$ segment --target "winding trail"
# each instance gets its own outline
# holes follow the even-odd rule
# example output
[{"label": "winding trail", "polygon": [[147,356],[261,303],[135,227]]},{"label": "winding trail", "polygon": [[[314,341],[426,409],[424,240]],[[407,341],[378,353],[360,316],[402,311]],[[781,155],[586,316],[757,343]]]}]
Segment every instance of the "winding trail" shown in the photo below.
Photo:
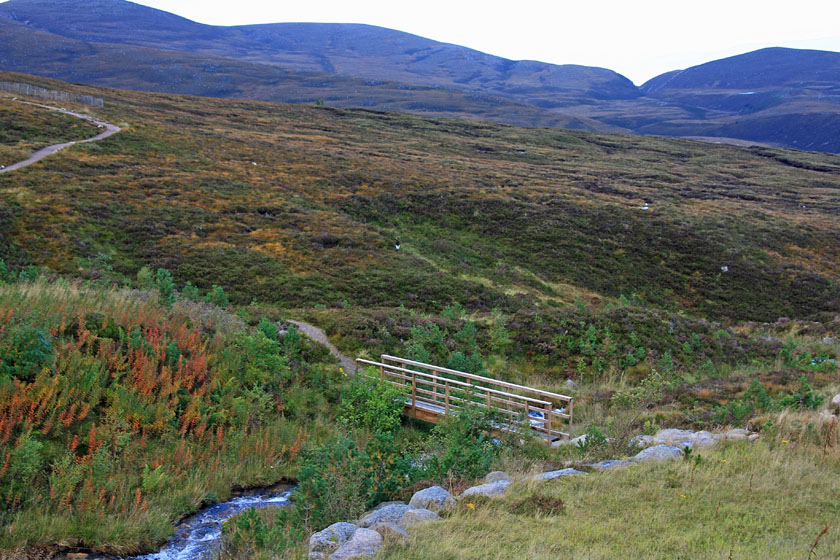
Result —
[{"label": "winding trail", "polygon": [[297,326],[301,333],[318,342],[326,346],[332,355],[338,359],[343,370],[349,375],[355,373],[355,361],[349,356],[339,351],[328,339],[327,335],[323,330],[308,323],[300,321],[289,320],[288,322]]},{"label": "winding trail", "polygon": [[121,131],[121,128],[117,126],[84,114],[72,112],[62,108],[34,103],[14,99],[19,102],[48,109],[89,121],[106,130],[92,137],[82,140],[51,145],[36,151],[27,159],[10,165],[0,169],[0,173],[5,173],[28,166],[40,160],[65,148],[78,143],[86,143],[101,140]]}]

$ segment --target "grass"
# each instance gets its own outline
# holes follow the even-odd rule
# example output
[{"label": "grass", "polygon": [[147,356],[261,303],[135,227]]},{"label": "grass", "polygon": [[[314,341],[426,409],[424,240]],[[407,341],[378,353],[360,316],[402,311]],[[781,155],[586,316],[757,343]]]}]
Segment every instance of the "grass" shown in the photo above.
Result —
[{"label": "grass", "polygon": [[12,95],[0,92],[0,165],[8,165],[27,158],[32,152],[51,144],[84,139],[96,134],[96,126],[72,116],[62,114],[43,108],[23,103],[11,101]]},{"label": "grass", "polygon": [[[617,558],[673,559],[764,558],[809,558],[809,549],[825,526],[829,528],[816,549],[816,558],[834,558],[840,551],[840,529],[835,525],[840,506],[836,482],[840,469],[836,456],[825,460],[817,449],[762,442],[755,444],[728,444],[719,449],[703,451],[700,465],[682,461],[641,465],[541,484],[517,485],[501,500],[474,501],[475,512],[462,503],[454,513],[438,522],[413,528],[409,545],[388,544],[378,557],[400,560],[436,558],[449,560],[520,558],[544,559],[562,557],[596,559]],[[537,507],[517,515],[516,502],[539,503],[540,495],[562,500],[563,512],[558,514],[541,513]]]},{"label": "grass", "polygon": [[294,459],[304,446],[314,444],[331,431],[327,421],[339,374],[325,350],[302,341],[293,345],[251,334],[242,321],[222,309],[181,299],[168,307],[153,292],[82,285],[60,280],[0,286],[0,455],[4,462],[0,474],[1,525],[0,549],[31,551],[60,544],[122,555],[151,550],[172,534],[174,522],[203,505],[227,498],[235,486],[269,485],[295,472]]}]

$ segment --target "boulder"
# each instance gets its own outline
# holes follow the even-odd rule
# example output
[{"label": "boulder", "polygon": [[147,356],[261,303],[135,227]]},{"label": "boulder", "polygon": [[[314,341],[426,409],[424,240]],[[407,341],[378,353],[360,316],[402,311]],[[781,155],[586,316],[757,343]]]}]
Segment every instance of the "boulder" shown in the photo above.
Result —
[{"label": "boulder", "polygon": [[494,471],[485,476],[483,480],[486,483],[501,481],[511,481],[511,477],[507,473],[500,471]]},{"label": "boulder", "polygon": [[393,522],[379,522],[369,528],[374,530],[380,534],[384,539],[401,540],[407,537],[408,534],[404,528]]},{"label": "boulder", "polygon": [[525,481],[530,481],[543,482],[567,476],[578,475],[585,475],[588,473],[571,468],[566,468],[564,469],[540,473],[526,478]]},{"label": "boulder", "polygon": [[310,538],[308,560],[326,560],[329,554],[350,540],[353,535],[359,528],[354,524],[343,522],[338,522],[328,527],[321,531],[314,533]]},{"label": "boulder", "polygon": [[727,440],[741,441],[745,441],[751,435],[749,431],[745,429],[738,428],[727,431],[724,436]]},{"label": "boulder", "polygon": [[840,394],[836,394],[831,400],[831,406],[835,408],[840,407]]},{"label": "boulder", "polygon": [[425,509],[412,509],[414,510],[407,511],[400,520],[398,524],[403,528],[422,523],[439,520],[440,516],[435,512]]},{"label": "boulder", "polygon": [[494,497],[503,495],[507,490],[511,483],[507,480],[497,480],[497,481],[487,483],[469,488],[461,494],[461,498],[472,496]]},{"label": "boulder", "polygon": [[350,539],[329,556],[327,560],[348,560],[361,557],[371,557],[375,555],[383,545],[383,537],[377,532],[373,530],[365,528],[360,528],[355,531]]},{"label": "boulder", "polygon": [[719,434],[714,434],[704,430],[693,433],[691,449],[703,449],[711,447],[717,444],[724,437]]},{"label": "boulder", "polygon": [[629,447],[642,447],[640,448],[648,447],[657,443],[658,443],[653,436],[647,435],[637,435],[632,438],[629,443]]},{"label": "boulder", "polygon": [[683,456],[683,452],[680,448],[662,444],[660,444],[643,450],[633,457],[633,460],[639,462],[659,462],[682,457]]},{"label": "boulder", "polygon": [[658,443],[682,448],[687,446],[691,447],[695,433],[689,430],[673,429],[664,429],[658,431],[654,437],[654,440]]},{"label": "boulder", "polygon": [[602,470],[631,466],[635,464],[633,461],[621,460],[609,460],[604,460],[593,464],[587,465],[593,469]]},{"label": "boulder", "polygon": [[401,502],[400,504],[391,504],[375,510],[362,518],[359,523],[359,527],[367,528],[379,522],[390,522],[397,523],[406,512],[414,508]]},{"label": "boulder", "polygon": [[418,509],[427,509],[433,511],[438,511],[445,508],[450,507],[455,505],[455,500],[451,494],[440,486],[435,486],[418,491],[414,494],[410,500],[409,505]]},{"label": "boulder", "polygon": [[406,505],[404,501],[400,500],[396,500],[394,501],[390,501],[382,502],[375,506],[369,513],[375,512],[388,506],[393,505]]}]

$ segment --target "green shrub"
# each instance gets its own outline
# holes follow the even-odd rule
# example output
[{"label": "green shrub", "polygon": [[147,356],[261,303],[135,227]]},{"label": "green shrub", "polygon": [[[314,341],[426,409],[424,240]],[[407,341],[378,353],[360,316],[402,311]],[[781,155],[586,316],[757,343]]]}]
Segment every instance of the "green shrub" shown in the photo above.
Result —
[{"label": "green shrub", "polygon": [[494,415],[479,407],[469,406],[459,410],[457,414],[447,417],[433,429],[433,436],[436,442],[437,452],[431,456],[426,465],[427,474],[432,478],[440,479],[450,477],[474,479],[481,477],[488,472],[500,449],[500,445],[493,441],[488,434],[498,420]]},{"label": "green shrub", "polygon": [[4,260],[0,258],[0,285],[4,284],[13,283],[15,279],[14,275],[9,271]]},{"label": "green shrub", "polygon": [[199,301],[200,297],[200,293],[198,288],[189,281],[185,284],[181,293],[183,297],[192,301]]},{"label": "green shrub", "polygon": [[[374,434],[378,433],[385,434],[392,433],[401,424],[401,415],[405,405],[405,395],[402,389],[391,384],[359,374],[351,382],[341,395],[340,419],[351,427],[366,430]],[[374,374],[371,370],[370,375]]]},{"label": "green shrub", "polygon": [[49,331],[27,325],[12,329],[0,336],[0,378],[15,378],[24,381],[30,381],[45,367],[52,365],[54,359],[52,338]]},{"label": "green shrub", "polygon": [[222,287],[214,284],[211,289],[205,297],[204,301],[215,305],[224,308],[229,306],[229,300],[227,295]]},{"label": "green shrub", "polygon": [[783,397],[779,401],[779,406],[786,408],[798,408],[801,410],[816,410],[824,403],[824,397],[815,393],[809,384],[805,375],[800,378],[797,392],[793,394]]}]

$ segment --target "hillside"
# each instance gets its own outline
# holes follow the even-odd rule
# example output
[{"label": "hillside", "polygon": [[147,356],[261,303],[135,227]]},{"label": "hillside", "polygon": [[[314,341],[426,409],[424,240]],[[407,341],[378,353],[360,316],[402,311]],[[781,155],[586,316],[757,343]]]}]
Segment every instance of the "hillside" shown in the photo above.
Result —
[{"label": "hillside", "polygon": [[533,61],[515,61],[393,30],[358,24],[283,23],[224,27],[204,25],[161,11],[122,0],[11,0],[0,5],[0,28],[7,39],[0,47],[0,67],[5,70],[33,73],[58,79],[114,87],[185,94],[301,103],[318,99],[331,106],[372,108],[509,123],[521,126],[551,126],[603,132],[625,132],[683,137],[734,139],[761,144],[827,152],[840,152],[838,109],[838,53],[775,48],[765,49],[661,75],[639,88],[612,70],[568,64],[556,65]]},{"label": "hillside", "polygon": [[[434,307],[456,299],[483,308],[514,305],[519,292],[533,299],[564,299],[564,284],[600,299],[634,295],[657,305],[725,318],[774,320],[779,316],[804,317],[838,306],[838,158],[763,149],[740,149],[634,136],[597,136],[580,132],[516,128],[367,111],[167,96],[93,89],[106,103],[103,116],[128,130],[100,145],[76,147],[22,173],[1,178],[5,236],[0,257],[15,263],[37,262],[62,273],[76,269],[75,260],[108,255],[116,273],[128,275],[144,264],[163,266],[204,287],[221,282],[240,303],[255,298],[293,307],[315,299],[325,304],[396,305],[407,300]],[[50,187],[71,168],[74,179],[57,190]],[[392,239],[401,238],[406,249],[394,252]],[[23,76],[2,74],[0,78],[20,82]],[[71,87],[40,79],[48,87]]]},{"label": "hillside", "polygon": [[[838,458],[836,362],[840,354],[840,156],[790,150],[737,147],[655,137],[525,128],[390,112],[107,89],[0,71],[0,79],[104,98],[104,107],[61,104],[122,127],[120,132],[93,143],[74,145],[24,168],[0,175],[0,523],[0,558],[44,559],[66,552],[125,554],[153,551],[172,534],[184,538],[183,516],[255,485],[267,486],[293,475],[299,484],[291,508],[246,512],[221,527],[225,558],[292,559],[305,555],[311,533],[432,484],[462,490],[496,468],[521,476],[571,466],[593,473],[583,478],[515,487],[501,501],[467,500],[436,524],[412,528],[407,542],[387,542],[383,553],[397,558],[478,558],[549,557],[567,551],[596,558],[769,557],[776,551],[806,557],[809,547],[835,556],[840,535],[833,525],[813,544],[834,515]],[[290,327],[292,318],[316,324],[348,355],[374,357],[385,352],[574,396],[574,435],[586,435],[583,445],[548,446],[514,437],[498,443],[487,433],[499,422],[470,407],[437,427],[400,420],[401,396],[340,369],[325,349]],[[672,427],[721,433],[733,427],[748,429],[759,442],[727,441],[712,449],[671,448],[681,459],[598,474],[587,464],[627,456],[631,438]],[[20,142],[64,142],[87,132],[83,121],[0,94],[0,119],[19,134],[0,136],[0,158],[27,147]]]},{"label": "hillside", "polygon": [[365,25],[292,23],[223,27],[203,25],[161,11],[120,0],[85,1],[85,9],[80,9],[77,1],[12,0],[0,6],[0,13],[30,26],[61,36],[92,43],[122,44],[225,57],[254,63],[280,66],[289,70],[326,73],[421,85],[482,92],[542,106],[553,107],[578,103],[587,99],[633,98],[640,94],[629,80],[609,70],[572,65],[554,65],[530,61],[512,61],[459,46],[441,43],[402,32]]}]

